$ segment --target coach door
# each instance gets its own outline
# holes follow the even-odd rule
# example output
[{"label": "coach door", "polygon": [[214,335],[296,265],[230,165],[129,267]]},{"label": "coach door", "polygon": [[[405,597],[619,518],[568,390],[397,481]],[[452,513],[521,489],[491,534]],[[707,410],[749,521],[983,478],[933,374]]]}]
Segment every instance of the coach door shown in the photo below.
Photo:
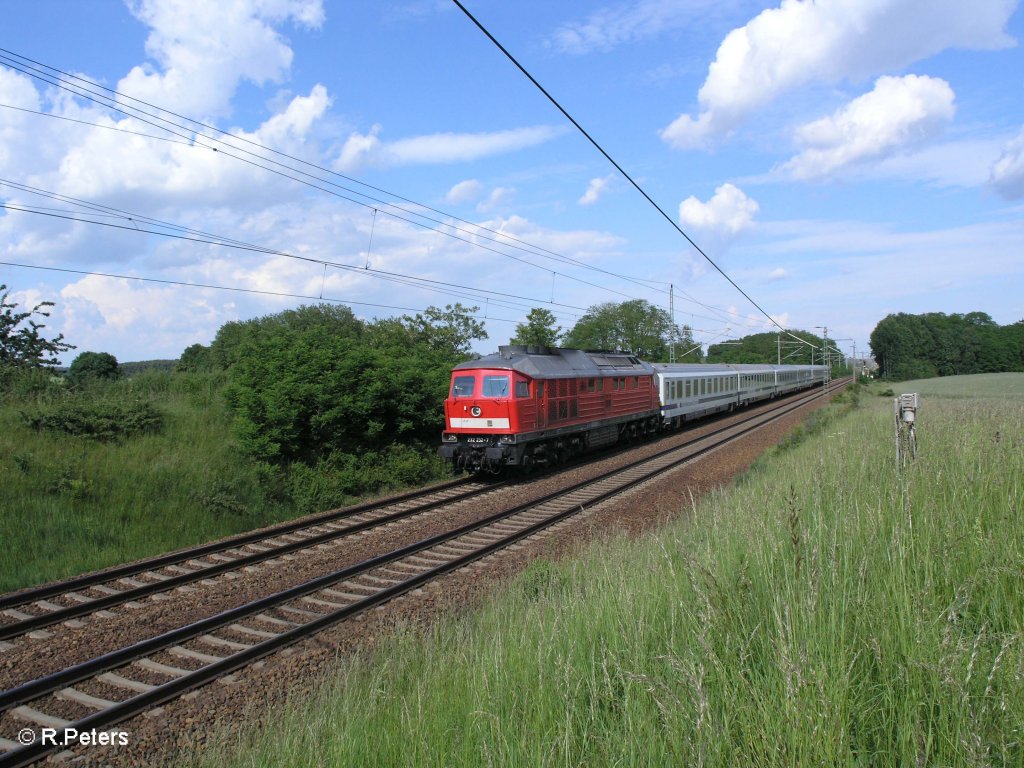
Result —
[{"label": "coach door", "polygon": [[542,428],[546,426],[547,417],[545,391],[545,381],[536,381],[537,415],[537,427]]}]

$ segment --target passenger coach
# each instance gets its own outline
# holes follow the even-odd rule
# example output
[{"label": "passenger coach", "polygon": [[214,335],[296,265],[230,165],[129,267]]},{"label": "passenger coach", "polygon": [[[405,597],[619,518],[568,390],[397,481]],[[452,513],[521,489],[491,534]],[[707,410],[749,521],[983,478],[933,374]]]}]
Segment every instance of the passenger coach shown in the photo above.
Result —
[{"label": "passenger coach", "polygon": [[498,353],[460,364],[453,370],[449,395],[445,402],[446,427],[438,453],[460,470],[498,472],[506,468],[528,470],[535,465],[554,465],[583,452],[665,429],[679,427],[686,421],[812,386],[828,379],[826,366],[650,364],[630,354],[515,346],[504,346]]}]

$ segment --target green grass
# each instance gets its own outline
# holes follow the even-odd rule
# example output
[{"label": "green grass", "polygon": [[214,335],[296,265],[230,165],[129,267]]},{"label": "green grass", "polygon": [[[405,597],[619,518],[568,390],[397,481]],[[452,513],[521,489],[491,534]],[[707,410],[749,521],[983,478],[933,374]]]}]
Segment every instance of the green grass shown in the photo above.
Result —
[{"label": "green grass", "polygon": [[535,563],[502,595],[471,616],[383,640],[370,661],[349,658],[317,697],[268,714],[261,728],[195,759],[201,765],[265,766],[588,765],[826,766],[1017,765],[1024,763],[1024,520],[1024,404],[1017,399],[950,399],[925,395],[919,423],[921,454],[915,466],[897,476],[892,454],[890,400],[862,397],[860,409],[828,420],[760,463],[758,470],[727,490],[712,494],[654,536],[601,544],[576,561]]},{"label": "green grass", "polygon": [[287,517],[291,510],[268,502],[258,472],[231,449],[230,418],[222,406],[217,382],[206,377],[172,379],[164,373],[120,382],[103,395],[124,401],[139,399],[156,402],[165,420],[160,432],[106,442],[30,429],[19,414],[52,406],[51,397],[23,398],[0,409],[0,471],[6,480],[0,486],[0,592],[158,553]]},{"label": "green grass", "polygon": [[[2,592],[158,554],[356,501],[362,495],[424,482],[439,471],[437,458],[406,447],[362,466],[354,456],[341,467],[272,467],[246,458],[234,443],[231,418],[222,395],[223,377],[215,374],[173,374],[155,371],[100,385],[79,396],[41,376],[19,377],[0,398],[0,583]],[[30,427],[26,416],[48,415],[36,423],[78,424],[68,414],[96,414],[96,403],[106,404],[104,412],[120,413],[123,424],[131,419],[133,403],[149,403],[162,419],[161,429],[105,440]]]},{"label": "green grass", "polygon": [[932,378],[875,385],[876,389],[891,389],[897,394],[905,392],[917,392],[925,396],[944,398],[979,398],[1024,399],[1024,373],[1014,373],[1008,372]]}]

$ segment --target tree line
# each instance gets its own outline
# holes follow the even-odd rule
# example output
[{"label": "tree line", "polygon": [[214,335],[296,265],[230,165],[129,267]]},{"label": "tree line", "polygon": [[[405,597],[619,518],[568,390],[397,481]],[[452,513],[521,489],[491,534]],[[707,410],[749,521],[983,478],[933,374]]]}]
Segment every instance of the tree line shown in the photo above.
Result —
[{"label": "tree line", "polygon": [[887,315],[873,330],[870,337],[870,346],[882,377],[897,380],[995,372],[1024,371],[1024,320],[1001,327],[985,312],[970,312],[965,314],[928,313],[917,315],[901,313]]},{"label": "tree line", "polygon": [[[737,340],[708,345],[707,362],[730,364],[734,363],[765,364],[824,364],[825,340],[815,334],[801,330],[788,330],[784,332],[768,332],[748,335]],[[845,366],[843,355],[837,354],[830,344],[830,362],[834,364],[838,359],[840,367]]]},{"label": "tree line", "polygon": [[690,353],[689,361],[700,362],[702,348],[694,342],[691,327],[684,325],[676,325],[668,312],[641,299],[623,302],[610,302],[591,306],[569,331],[563,332],[552,312],[543,308],[534,308],[528,315],[525,322],[517,326],[510,343],[530,346],[555,347],[561,346],[578,349],[612,351],[628,351],[649,362],[668,362],[674,350],[676,356]]},{"label": "tree line", "polygon": [[[234,439],[239,450],[278,479],[311,509],[343,496],[375,491],[388,476],[409,483],[425,480],[438,471],[434,449],[443,426],[443,406],[452,367],[471,357],[473,344],[488,337],[484,324],[473,315],[479,309],[455,304],[401,317],[363,320],[344,305],[318,304],[222,325],[210,345],[194,344],[185,349],[170,372],[163,361],[145,375],[171,377],[200,377],[214,385],[232,416]],[[160,400],[136,403],[125,400],[113,385],[137,372],[107,352],[82,351],[65,371],[58,371],[59,355],[74,348],[60,335],[48,340],[44,323],[51,301],[21,312],[2,286],[3,315],[0,319],[0,394],[12,391],[6,371],[17,369],[22,380],[15,388],[21,393],[45,393],[46,404],[22,415],[31,428],[103,440],[123,440],[160,427]],[[674,327],[667,312],[642,300],[593,306],[565,333],[549,310],[536,307],[517,328],[511,343],[630,351],[649,361],[668,361],[673,343],[679,355],[696,347],[690,328]],[[120,430],[119,420],[146,427]]]}]

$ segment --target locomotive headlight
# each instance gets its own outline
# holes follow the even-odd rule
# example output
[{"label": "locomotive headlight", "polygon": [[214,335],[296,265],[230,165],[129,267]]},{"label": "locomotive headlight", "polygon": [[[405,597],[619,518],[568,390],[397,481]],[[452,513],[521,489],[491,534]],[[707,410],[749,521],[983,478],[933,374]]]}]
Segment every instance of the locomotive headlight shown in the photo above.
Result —
[{"label": "locomotive headlight", "polygon": [[471,410],[471,414],[475,417],[479,417],[481,414],[481,408],[478,406],[473,406]]}]

